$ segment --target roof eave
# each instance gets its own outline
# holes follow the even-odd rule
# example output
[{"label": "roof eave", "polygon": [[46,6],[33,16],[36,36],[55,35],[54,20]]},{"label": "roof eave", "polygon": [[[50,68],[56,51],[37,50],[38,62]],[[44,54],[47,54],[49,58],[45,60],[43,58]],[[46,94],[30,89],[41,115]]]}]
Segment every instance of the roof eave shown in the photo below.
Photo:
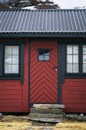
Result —
[{"label": "roof eave", "polygon": [[71,32],[68,33],[64,32],[66,33],[60,32],[62,33],[23,33],[25,32],[21,33],[20,32],[16,33],[10,33],[6,32],[8,33],[0,33],[0,38],[4,38],[8,37],[6,38],[12,37],[16,38],[14,37],[18,38],[19,37],[23,37],[36,38],[37,37],[44,38],[42,37],[47,38],[57,38],[61,37],[64,38],[62,37],[67,38],[68,37],[72,38],[73,37],[80,38],[84,37],[82,38],[86,38],[86,32],[82,32],[76,33],[78,32],[74,33],[76,32],[69,33]]}]

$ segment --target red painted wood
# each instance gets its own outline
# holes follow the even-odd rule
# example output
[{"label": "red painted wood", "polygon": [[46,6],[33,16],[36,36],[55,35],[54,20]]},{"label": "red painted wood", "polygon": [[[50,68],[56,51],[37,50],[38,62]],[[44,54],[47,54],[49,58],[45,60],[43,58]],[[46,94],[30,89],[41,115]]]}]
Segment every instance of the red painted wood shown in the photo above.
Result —
[{"label": "red painted wood", "polygon": [[24,83],[22,84],[20,80],[0,80],[0,112],[27,112],[29,111],[28,104],[28,44],[26,41],[24,52]]},{"label": "red painted wood", "polygon": [[[30,55],[31,53],[30,62],[30,102],[33,103],[57,103],[58,101],[57,97],[58,97],[57,89],[59,88],[57,88],[58,82],[58,72],[54,70],[55,65],[56,66],[58,67],[57,62],[58,62],[57,51],[57,42],[55,41],[51,41],[53,40],[49,41],[43,40],[44,41],[40,40],[41,41],[36,40],[38,41],[31,41],[31,51]],[[38,61],[38,50],[36,50],[41,48],[42,49],[50,49],[50,61],[44,62]]]},{"label": "red painted wood", "polygon": [[17,110],[21,107],[21,112],[22,110],[22,104],[23,106],[21,99],[22,101],[22,89],[20,81],[16,80],[16,83],[15,80],[0,80],[0,112],[13,112],[17,111],[18,112]]},{"label": "red painted wood", "polygon": [[62,86],[62,102],[65,106],[66,107],[65,110],[67,112],[79,112],[86,113],[86,79],[65,79],[65,80]]}]

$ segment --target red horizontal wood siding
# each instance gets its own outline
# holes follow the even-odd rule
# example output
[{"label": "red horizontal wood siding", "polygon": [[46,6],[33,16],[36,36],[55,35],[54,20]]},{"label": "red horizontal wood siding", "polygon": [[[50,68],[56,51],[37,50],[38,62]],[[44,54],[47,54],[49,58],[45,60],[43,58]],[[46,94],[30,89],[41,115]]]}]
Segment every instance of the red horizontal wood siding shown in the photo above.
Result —
[{"label": "red horizontal wood siding", "polygon": [[86,113],[86,79],[65,79],[65,80],[62,86],[62,103],[65,104],[65,111],[68,112],[81,112]]},{"label": "red horizontal wood siding", "polygon": [[[58,83],[58,72],[54,70],[54,67],[58,66],[57,63],[58,63],[57,50],[57,41],[43,40],[44,41],[40,40],[35,40],[37,41],[31,41],[31,51],[30,56],[31,54],[30,59],[31,59],[30,62],[30,102],[33,103],[57,103],[58,101],[58,91],[57,93],[58,87],[57,88]],[[50,61],[38,61],[38,49],[41,49],[39,48],[44,49],[50,49]]]},{"label": "red horizontal wood siding", "polygon": [[20,83],[22,82],[19,80],[0,80],[0,112],[27,112],[29,111],[28,106],[28,41],[26,40],[24,51],[24,83]]}]

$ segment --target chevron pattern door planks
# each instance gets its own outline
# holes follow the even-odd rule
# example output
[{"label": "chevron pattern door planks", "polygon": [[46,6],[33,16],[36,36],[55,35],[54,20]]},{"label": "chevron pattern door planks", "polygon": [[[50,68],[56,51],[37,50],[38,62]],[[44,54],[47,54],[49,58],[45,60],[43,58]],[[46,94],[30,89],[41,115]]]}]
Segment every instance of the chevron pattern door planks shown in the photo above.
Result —
[{"label": "chevron pattern door planks", "polygon": [[[58,69],[57,71],[58,67],[58,46],[57,41],[47,40],[38,40],[34,41],[31,41],[30,58],[30,103],[57,103],[58,101]],[[39,56],[39,52],[38,50],[40,49],[49,49],[50,51],[50,57],[49,61],[39,61],[38,56]]]}]

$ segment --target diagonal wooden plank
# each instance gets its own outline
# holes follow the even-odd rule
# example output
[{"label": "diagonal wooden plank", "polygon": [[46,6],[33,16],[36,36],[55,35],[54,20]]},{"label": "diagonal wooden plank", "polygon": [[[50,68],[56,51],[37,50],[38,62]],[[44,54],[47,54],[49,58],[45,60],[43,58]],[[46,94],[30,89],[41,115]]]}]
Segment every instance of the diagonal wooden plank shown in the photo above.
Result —
[{"label": "diagonal wooden plank", "polygon": [[[57,75],[58,73],[53,70],[53,67],[57,65],[57,45],[56,41],[43,41],[39,40],[41,41],[33,41],[31,44],[31,61],[30,68],[31,66],[30,75],[30,98],[31,102],[38,103],[49,103],[47,102],[52,103],[56,103],[57,101],[57,87],[58,83],[57,78],[58,80]],[[42,62],[38,61],[38,52],[37,48],[46,48],[51,49],[50,54],[51,58],[50,56],[50,61],[48,62]]]}]

